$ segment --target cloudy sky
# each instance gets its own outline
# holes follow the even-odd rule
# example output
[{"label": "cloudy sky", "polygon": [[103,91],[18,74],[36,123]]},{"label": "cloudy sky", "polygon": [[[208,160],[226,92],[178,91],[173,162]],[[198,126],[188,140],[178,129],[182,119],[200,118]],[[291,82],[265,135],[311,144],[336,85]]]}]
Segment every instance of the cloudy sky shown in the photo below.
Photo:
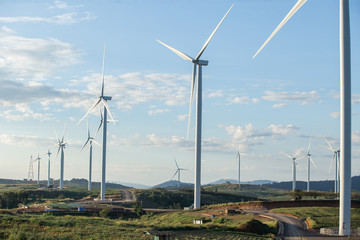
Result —
[{"label": "cloudy sky", "polygon": [[[192,65],[155,41],[158,39],[194,57],[233,1],[207,0],[190,1],[149,0],[63,1],[15,1],[0,1],[0,141],[1,160],[0,178],[25,179],[28,174],[30,156],[41,156],[41,180],[46,178],[47,159],[44,155],[55,140],[54,127],[59,135],[71,140],[65,151],[65,179],[88,177],[88,148],[78,153],[87,136],[86,121],[76,125],[100,94],[103,49],[106,42],[105,77],[105,95],[112,96],[109,106],[117,123],[108,125],[108,147],[107,180],[139,183],[153,185],[170,179],[176,170],[174,156],[182,168],[189,169],[182,173],[182,181],[193,182],[194,154],[194,118],[192,119],[189,139],[186,138]],[[317,167],[312,169],[313,180],[331,179],[334,171],[328,172],[333,153],[319,145],[326,145],[322,137],[326,137],[336,149],[339,145],[339,9],[337,0],[309,0],[255,59],[250,59],[295,3],[295,0],[238,0],[201,57],[210,62],[203,70],[203,131],[202,184],[222,178],[237,178],[236,148],[249,155],[242,158],[242,180],[268,179],[282,181],[291,179],[291,161],[280,152],[291,154],[301,149],[305,155],[310,135],[312,139],[311,153]],[[350,0],[352,55],[352,112],[353,148],[352,175],[360,175],[360,43],[360,1]],[[94,180],[100,181],[100,147],[94,147]],[[57,147],[52,147],[51,176],[59,178],[59,160],[56,156]],[[91,135],[96,131],[100,118],[97,110],[88,117]],[[306,180],[306,160],[298,161],[298,180]],[[101,144],[100,133],[96,139]],[[35,177],[38,168],[34,165]]]}]

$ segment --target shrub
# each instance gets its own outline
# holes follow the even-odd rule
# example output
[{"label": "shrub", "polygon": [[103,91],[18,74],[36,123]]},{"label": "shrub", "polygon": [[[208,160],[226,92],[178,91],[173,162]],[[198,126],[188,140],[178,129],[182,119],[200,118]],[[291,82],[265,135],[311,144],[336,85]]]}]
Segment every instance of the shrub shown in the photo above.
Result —
[{"label": "shrub", "polygon": [[245,232],[261,234],[267,234],[271,232],[269,226],[265,224],[260,221],[255,219],[252,219],[247,222],[239,227],[239,230]]}]

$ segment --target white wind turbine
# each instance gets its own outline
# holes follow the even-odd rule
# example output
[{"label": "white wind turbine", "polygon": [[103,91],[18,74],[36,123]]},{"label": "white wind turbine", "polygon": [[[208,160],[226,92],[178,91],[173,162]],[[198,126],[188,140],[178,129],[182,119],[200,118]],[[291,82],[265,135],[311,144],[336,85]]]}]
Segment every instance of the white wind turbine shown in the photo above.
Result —
[{"label": "white wind turbine", "polygon": [[[340,170],[341,168],[340,176],[341,180],[340,181],[341,186],[340,189],[339,226],[339,235],[350,235],[351,231],[350,227],[351,205],[351,61],[350,38],[350,27],[349,4],[349,0],[339,0],[340,18],[339,30],[340,46],[340,127],[340,147],[342,151],[340,162]],[[270,36],[260,48],[253,57],[254,58],[291,17],[296,13],[307,0],[298,0],[294,7],[290,11]]]},{"label": "white wind turbine", "polygon": [[178,189],[180,186],[180,175],[181,171],[186,170],[188,169],[180,168],[179,167],[175,158],[174,156],[174,159],[177,169],[175,173],[171,179],[173,179],[176,175],[177,173],[178,177]]},{"label": "white wind turbine", "polygon": [[338,163],[340,159],[340,148],[338,149],[333,148],[333,147],[328,140],[324,137],[323,138],[328,145],[329,146],[321,146],[332,151],[333,153],[333,157],[330,166],[329,171],[330,171],[334,162],[335,162],[335,166],[334,183],[334,192],[337,193],[339,192],[340,184],[339,186],[340,181],[339,176],[339,167]]},{"label": "white wind turbine", "polygon": [[200,204],[201,200],[200,196],[201,182],[201,140],[202,106],[202,66],[208,66],[208,60],[201,60],[200,58],[203,53],[214,35],[221,24],[231,9],[235,5],[233,4],[218,24],[214,30],[201,49],[197,56],[193,58],[182,52],[158,40],[157,41],[175,53],[182,58],[189,61],[193,63],[193,68],[191,89],[190,98],[189,116],[188,123],[187,137],[189,136],[189,132],[193,97],[196,85],[196,75],[197,77],[197,89],[196,114],[195,147],[195,173],[194,196],[194,209],[200,208]]},{"label": "white wind turbine", "polygon": [[34,158],[34,161],[38,161],[38,173],[37,171],[38,175],[37,180],[37,184],[40,184],[40,162],[41,158],[39,157],[39,153],[38,156],[35,160]]},{"label": "white wind turbine", "polygon": [[[54,144],[54,146],[58,146],[58,149],[56,157],[56,159],[58,155],[61,150],[60,157],[60,182],[59,187],[61,191],[63,189],[64,173],[64,149],[66,146],[66,142],[67,144],[70,140],[65,141],[64,139],[64,132],[63,135],[61,139],[60,139],[57,134],[55,128],[54,131],[58,142]],[[65,133],[65,128],[64,126],[64,131]]]},{"label": "white wind turbine", "polygon": [[[100,198],[101,200],[105,200],[105,191],[106,171],[106,151],[107,129],[107,113],[109,113],[111,120],[115,123],[113,119],[112,115],[108,106],[107,101],[111,100],[113,98],[110,96],[104,96],[104,77],[105,55],[105,44],[104,46],[103,62],[102,71],[101,93],[101,94],[98,99],[83,117],[78,123],[78,124],[94,109],[101,103],[103,106],[103,131],[102,152],[102,170],[101,187]],[[99,129],[102,126],[100,125]]]},{"label": "white wind turbine", "polygon": [[288,157],[292,160],[292,175],[293,177],[292,190],[293,192],[296,188],[296,169],[297,165],[296,161],[301,159],[301,158],[305,158],[304,157],[298,158],[297,160],[297,156],[300,154],[301,150],[301,149],[299,150],[291,157],[289,154],[282,152],[281,153]]},{"label": "white wind turbine", "polygon": [[[92,144],[94,143],[100,146],[101,146],[100,144],[95,141],[93,137],[91,137],[89,127],[87,122],[87,128],[88,136],[87,140],[82,147],[79,153],[83,150],[88,143],[89,143],[89,169],[88,186],[88,191],[91,191],[92,173]],[[101,127],[101,126],[102,125],[98,126]]]},{"label": "white wind turbine", "polygon": [[311,157],[310,149],[311,141],[311,137],[310,137],[308,146],[307,153],[304,157],[307,157],[307,185],[307,190],[309,193],[310,189],[310,162],[316,167],[317,167],[312,158]]},{"label": "white wind turbine", "polygon": [[48,180],[47,185],[49,188],[50,184],[50,157],[52,153],[50,152],[50,148],[49,148],[47,153],[44,155],[48,155]]},{"label": "white wind turbine", "polygon": [[248,156],[248,155],[244,153],[240,153],[238,150],[236,157],[235,155],[235,159],[238,158],[238,184],[240,187],[240,168],[241,170],[240,163],[241,155],[244,156]]},{"label": "white wind turbine", "polygon": [[33,161],[32,156],[31,154],[30,161],[28,175],[28,183],[31,183],[32,180],[34,180],[33,163]]}]

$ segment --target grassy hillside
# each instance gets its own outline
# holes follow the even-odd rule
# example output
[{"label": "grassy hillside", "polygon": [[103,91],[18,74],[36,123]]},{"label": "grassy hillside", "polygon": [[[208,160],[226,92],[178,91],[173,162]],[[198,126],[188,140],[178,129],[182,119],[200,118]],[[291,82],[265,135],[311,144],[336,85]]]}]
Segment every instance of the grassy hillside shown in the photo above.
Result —
[{"label": "grassy hillside", "polygon": [[[158,188],[159,189],[138,190],[134,190],[137,202],[142,202],[142,205],[147,208],[181,208],[188,207],[193,204],[193,190],[182,189],[178,190],[169,190]],[[201,193],[201,205],[207,205],[221,203],[246,201],[257,200],[255,197],[244,196],[240,194],[233,194],[229,192],[225,192],[207,191],[207,189],[203,189]]]}]

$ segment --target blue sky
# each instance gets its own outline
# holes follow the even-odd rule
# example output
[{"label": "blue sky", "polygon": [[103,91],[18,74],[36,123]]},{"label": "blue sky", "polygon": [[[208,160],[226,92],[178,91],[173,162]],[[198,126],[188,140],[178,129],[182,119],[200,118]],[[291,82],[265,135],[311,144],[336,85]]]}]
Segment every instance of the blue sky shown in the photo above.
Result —
[{"label": "blue sky", "polygon": [[[109,103],[112,114],[118,121],[115,126],[109,123],[107,180],[139,183],[151,185],[170,180],[176,169],[173,158],[177,159],[179,166],[190,170],[182,172],[182,181],[193,182],[194,152],[194,121],[192,121],[189,140],[186,139],[187,123],[192,65],[158,43],[158,39],[192,56],[196,55],[210,34],[233,2],[216,0],[180,1],[159,0],[56,1],[16,1],[0,1],[0,143],[1,159],[0,178],[27,179],[30,155],[44,154],[55,141],[54,127],[60,136],[66,122],[65,137],[72,141],[65,150],[65,179],[87,178],[88,150],[79,151],[86,138],[86,122],[76,125],[100,94],[103,46],[106,42],[105,77],[105,94],[114,97]],[[242,180],[268,179],[282,181],[291,179],[291,161],[279,152],[291,154],[300,149],[305,153],[309,138],[313,136],[311,152],[317,167],[312,169],[313,180],[331,179],[334,172],[329,170],[332,153],[319,145],[325,145],[323,135],[337,148],[339,144],[339,26],[338,0],[309,0],[271,41],[254,60],[250,59],[295,3],[295,0],[238,0],[201,57],[209,61],[209,65],[203,68],[203,131],[202,184],[222,178],[237,178],[236,148],[250,156],[242,158]],[[360,71],[358,67],[360,63],[360,1],[350,0],[352,55],[352,112],[353,148],[352,175],[360,175]],[[93,180],[100,181],[100,148],[95,146]],[[59,157],[55,159],[57,149],[53,147],[51,174],[53,178],[59,178]],[[100,120],[96,110],[88,119],[91,132],[95,132]],[[297,174],[299,180],[306,180],[306,160],[298,161],[299,168]],[[47,162],[44,155],[41,164],[41,180],[46,178]],[[100,133],[96,140],[101,142]]]}]

